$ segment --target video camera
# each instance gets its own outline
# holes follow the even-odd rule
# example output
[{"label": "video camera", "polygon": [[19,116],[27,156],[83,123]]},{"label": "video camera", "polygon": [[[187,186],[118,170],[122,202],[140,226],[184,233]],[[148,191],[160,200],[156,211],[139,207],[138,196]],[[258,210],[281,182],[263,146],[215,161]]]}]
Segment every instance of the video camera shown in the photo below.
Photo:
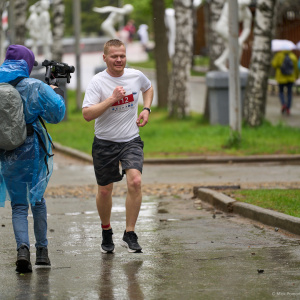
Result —
[{"label": "video camera", "polygon": [[59,84],[58,78],[65,78],[67,79],[67,83],[70,83],[70,78],[71,78],[70,74],[75,72],[75,67],[73,66],[69,66],[68,64],[64,63],[57,62],[52,60],[53,61],[44,60],[41,65],[46,67],[46,69],[45,80],[48,85],[54,85],[58,86]]}]

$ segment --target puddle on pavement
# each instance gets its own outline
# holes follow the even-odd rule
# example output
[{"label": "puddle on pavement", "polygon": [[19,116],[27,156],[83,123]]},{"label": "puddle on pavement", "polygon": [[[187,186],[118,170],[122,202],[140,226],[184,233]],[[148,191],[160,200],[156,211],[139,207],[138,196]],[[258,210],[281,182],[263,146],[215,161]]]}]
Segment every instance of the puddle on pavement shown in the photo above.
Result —
[{"label": "puddle on pavement", "polygon": [[66,216],[75,216],[83,214],[80,212],[74,212],[72,213],[65,213]]},{"label": "puddle on pavement", "polygon": [[96,211],[87,211],[83,212],[83,213],[88,215],[93,214],[99,213]]}]

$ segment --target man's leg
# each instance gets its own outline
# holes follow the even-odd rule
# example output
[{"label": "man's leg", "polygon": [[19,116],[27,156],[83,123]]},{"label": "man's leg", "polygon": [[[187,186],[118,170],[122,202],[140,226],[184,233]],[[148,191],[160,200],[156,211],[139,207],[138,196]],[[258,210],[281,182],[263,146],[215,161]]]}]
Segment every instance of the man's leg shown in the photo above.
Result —
[{"label": "man's leg", "polygon": [[[101,222],[103,226],[106,226],[110,224],[111,213],[112,205],[112,197],[113,183],[112,183],[105,186],[102,186],[98,185],[98,192],[96,198],[96,203],[98,212]],[[111,225],[107,228],[103,228],[106,230],[111,229]]]},{"label": "man's leg", "polygon": [[30,246],[28,232],[28,219],[27,221],[29,205],[27,203],[21,204],[23,203],[16,203],[12,201],[11,203],[12,211],[12,220],[15,237],[17,244],[17,252],[16,271],[22,273],[32,272],[32,267],[30,259]]},{"label": "man's leg", "polygon": [[285,84],[279,84],[279,97],[281,104],[281,112],[284,113],[286,109],[285,97],[284,92]]},{"label": "man's leg", "polygon": [[110,223],[111,212],[112,206],[112,195],[113,183],[110,184],[105,186],[102,186],[98,185],[98,192],[96,198],[96,202],[99,215],[100,219],[101,219],[102,233],[102,237],[101,252],[104,253],[114,253],[115,249],[112,237],[113,233]]},{"label": "man's leg", "polygon": [[287,113],[289,116],[290,112],[290,109],[292,104],[292,100],[293,86],[293,82],[291,82],[287,84]]},{"label": "man's leg", "polygon": [[50,266],[51,264],[48,254],[48,250],[47,229],[47,211],[46,202],[44,198],[42,198],[40,202],[36,202],[34,206],[32,204],[31,209],[33,214],[34,224],[34,232],[36,240],[36,260],[35,264],[38,265],[45,265]]},{"label": "man's leg", "polygon": [[46,202],[44,198],[42,198],[40,202],[36,202],[34,206],[31,206],[34,222],[34,232],[36,240],[36,242],[35,246],[38,247],[46,247],[46,249],[48,245],[47,234],[47,213]]},{"label": "man's leg", "polygon": [[139,213],[141,205],[142,200],[141,183],[141,172],[135,169],[126,169],[127,186],[128,190],[126,200],[126,229],[124,233],[121,245],[127,248],[128,252],[136,253],[140,253],[142,249],[138,242],[138,238],[135,232],[135,226]]},{"label": "man's leg", "polygon": [[135,230],[135,226],[139,213],[141,205],[142,200],[141,183],[141,172],[135,169],[128,169],[127,171],[126,169],[127,186],[128,190],[126,200],[126,232],[133,231]]},{"label": "man's leg", "polygon": [[29,238],[28,231],[28,219],[27,221],[29,205],[25,202],[26,203],[16,203],[12,201],[11,203],[12,211],[12,222],[16,241],[17,245],[17,250],[23,245],[25,245],[29,250],[30,248]]},{"label": "man's leg", "polygon": [[12,214],[12,222],[16,241],[17,245],[17,251],[24,244],[29,250],[30,246],[28,230],[28,213],[29,205],[26,198],[27,192],[27,187],[26,183],[22,183],[4,178],[7,189],[11,200]]}]

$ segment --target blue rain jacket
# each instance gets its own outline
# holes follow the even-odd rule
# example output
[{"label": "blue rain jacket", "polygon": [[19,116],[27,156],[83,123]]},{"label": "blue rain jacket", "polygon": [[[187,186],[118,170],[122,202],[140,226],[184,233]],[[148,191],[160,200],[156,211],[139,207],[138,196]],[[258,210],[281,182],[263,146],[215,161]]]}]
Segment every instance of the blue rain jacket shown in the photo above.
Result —
[{"label": "blue rain jacket", "polygon": [[29,78],[29,71],[28,66],[25,60],[6,60],[0,67],[0,83],[4,82],[8,83],[21,77],[26,77],[17,84],[16,88],[20,94],[22,99],[26,124],[31,123],[34,129],[34,135],[28,136],[23,145],[11,151],[0,150],[0,207],[4,207],[5,200],[11,200],[20,203],[30,203],[34,206],[37,201],[41,201],[52,173],[53,167],[53,158],[48,156],[42,147],[37,134],[39,134],[49,154],[52,155],[52,149],[46,131],[39,121],[38,116],[42,117],[47,123],[57,123],[61,121],[65,114],[65,105],[63,97],[59,95],[48,85],[37,79]]}]

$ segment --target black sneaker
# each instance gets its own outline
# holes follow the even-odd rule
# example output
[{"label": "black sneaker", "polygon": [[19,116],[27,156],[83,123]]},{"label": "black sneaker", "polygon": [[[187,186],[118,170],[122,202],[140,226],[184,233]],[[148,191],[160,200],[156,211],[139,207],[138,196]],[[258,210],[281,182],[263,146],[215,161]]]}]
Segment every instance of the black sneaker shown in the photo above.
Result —
[{"label": "black sneaker", "polygon": [[108,229],[110,230],[102,230],[102,237],[101,252],[104,253],[114,253],[115,251],[115,246],[112,239],[113,232],[112,229]]},{"label": "black sneaker", "polygon": [[126,248],[127,248],[128,252],[133,253],[141,253],[142,248],[141,247],[137,242],[138,238],[135,232],[133,231],[126,232],[126,230],[125,229],[121,245]]},{"label": "black sneaker", "polygon": [[50,260],[48,256],[48,249],[45,247],[37,247],[36,252],[36,260],[35,265],[40,265],[51,266],[51,264]]},{"label": "black sneaker", "polygon": [[16,265],[16,271],[20,273],[27,273],[32,272],[32,266],[30,260],[30,252],[26,245],[22,245],[18,250]]}]

